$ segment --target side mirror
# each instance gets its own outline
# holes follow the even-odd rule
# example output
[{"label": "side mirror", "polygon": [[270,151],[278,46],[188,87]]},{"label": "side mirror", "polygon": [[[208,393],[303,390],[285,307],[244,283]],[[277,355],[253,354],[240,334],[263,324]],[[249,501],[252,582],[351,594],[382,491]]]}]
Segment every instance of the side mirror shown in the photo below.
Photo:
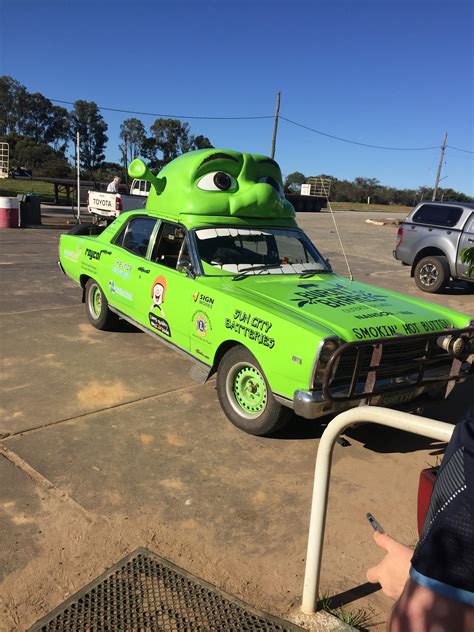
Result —
[{"label": "side mirror", "polygon": [[331,272],[333,271],[330,262],[329,258],[326,258],[325,261],[328,267]]},{"label": "side mirror", "polygon": [[177,268],[176,268],[178,272],[186,273],[186,275],[193,279],[197,278],[196,277],[192,263],[188,260],[183,260],[177,264]]}]

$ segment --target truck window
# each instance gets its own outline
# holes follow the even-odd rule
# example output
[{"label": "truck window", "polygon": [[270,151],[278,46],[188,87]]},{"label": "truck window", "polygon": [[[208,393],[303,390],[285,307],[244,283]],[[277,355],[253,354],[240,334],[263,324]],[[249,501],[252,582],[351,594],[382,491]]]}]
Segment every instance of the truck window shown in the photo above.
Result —
[{"label": "truck window", "polygon": [[474,234],[474,212],[470,217],[467,223],[466,224],[465,232]]},{"label": "truck window", "polygon": [[433,225],[452,227],[456,225],[460,218],[463,210],[459,207],[425,204],[420,207],[413,217],[414,222]]},{"label": "truck window", "polygon": [[121,247],[138,256],[145,257],[146,255],[150,238],[156,223],[155,219],[143,217],[136,217],[131,220],[124,228],[114,242],[115,245]]}]

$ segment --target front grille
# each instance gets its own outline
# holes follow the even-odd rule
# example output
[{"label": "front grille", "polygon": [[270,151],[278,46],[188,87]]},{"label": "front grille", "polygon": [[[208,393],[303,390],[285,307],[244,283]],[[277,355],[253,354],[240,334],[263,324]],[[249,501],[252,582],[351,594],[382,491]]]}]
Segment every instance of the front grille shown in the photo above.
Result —
[{"label": "front grille", "polygon": [[437,344],[438,337],[444,335],[462,336],[466,338],[473,338],[474,327],[470,327],[462,330],[452,330],[430,334],[405,337],[398,337],[350,343],[341,346],[332,356],[324,373],[322,387],[325,398],[335,401],[342,401],[350,399],[360,399],[402,389],[436,384],[459,379],[464,376],[460,373],[463,358],[458,358],[442,349]]}]

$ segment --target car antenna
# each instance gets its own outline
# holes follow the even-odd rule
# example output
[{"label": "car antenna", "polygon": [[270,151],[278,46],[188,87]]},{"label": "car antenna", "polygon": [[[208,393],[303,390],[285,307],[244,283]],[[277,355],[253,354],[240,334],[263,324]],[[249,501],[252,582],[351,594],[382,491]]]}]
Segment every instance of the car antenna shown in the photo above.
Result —
[{"label": "car antenna", "polygon": [[[349,275],[349,279],[352,283],[354,277],[346,254],[342,240],[332,207],[329,199],[330,181],[329,179],[329,186],[322,184],[322,190],[324,197],[326,197],[327,204],[329,207],[339,241],[340,245],[345,261],[348,271]],[[324,182],[323,178],[320,179]]]}]

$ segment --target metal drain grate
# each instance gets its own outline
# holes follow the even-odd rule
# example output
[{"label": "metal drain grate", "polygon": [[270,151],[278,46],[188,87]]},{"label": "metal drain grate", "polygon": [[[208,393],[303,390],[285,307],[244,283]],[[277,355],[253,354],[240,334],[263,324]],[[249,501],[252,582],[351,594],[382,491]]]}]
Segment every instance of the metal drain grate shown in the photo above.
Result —
[{"label": "metal drain grate", "polygon": [[140,631],[187,632],[227,631],[231,632],[254,631],[299,631],[300,627],[253,609],[243,602],[205,582],[145,549],[137,549],[30,628],[29,632],[136,632]]}]

